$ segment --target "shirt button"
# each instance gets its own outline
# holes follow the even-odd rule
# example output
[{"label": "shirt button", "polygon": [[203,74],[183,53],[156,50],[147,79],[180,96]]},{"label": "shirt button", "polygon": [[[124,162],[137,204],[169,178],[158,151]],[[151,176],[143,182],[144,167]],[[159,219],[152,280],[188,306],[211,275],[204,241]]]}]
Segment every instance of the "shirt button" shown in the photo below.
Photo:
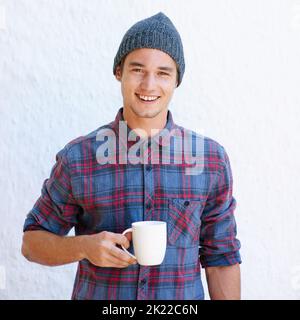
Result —
[{"label": "shirt button", "polygon": [[185,201],[184,204],[184,206],[188,206],[190,202],[189,201]]},{"label": "shirt button", "polygon": [[143,279],[140,281],[141,285],[145,285],[147,281],[146,279]]}]

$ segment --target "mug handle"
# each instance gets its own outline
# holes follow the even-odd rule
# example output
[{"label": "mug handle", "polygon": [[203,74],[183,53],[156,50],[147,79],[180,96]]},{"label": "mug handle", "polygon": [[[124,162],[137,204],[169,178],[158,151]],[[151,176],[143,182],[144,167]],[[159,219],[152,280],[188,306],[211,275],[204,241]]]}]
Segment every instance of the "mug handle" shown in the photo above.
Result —
[{"label": "mug handle", "polygon": [[[126,250],[127,249],[122,246],[124,245],[121,245],[122,249],[132,257],[135,259],[138,259],[128,251]],[[132,232],[133,231],[132,228],[128,228],[130,229],[127,229],[121,234],[124,235],[129,232]]]}]

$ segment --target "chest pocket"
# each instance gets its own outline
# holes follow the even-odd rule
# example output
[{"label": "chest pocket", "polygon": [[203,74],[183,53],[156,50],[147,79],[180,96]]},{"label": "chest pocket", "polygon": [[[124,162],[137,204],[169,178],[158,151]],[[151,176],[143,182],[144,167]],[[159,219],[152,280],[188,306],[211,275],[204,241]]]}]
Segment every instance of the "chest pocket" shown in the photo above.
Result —
[{"label": "chest pocket", "polygon": [[203,210],[204,206],[203,201],[199,200],[177,199],[169,199],[168,208],[168,244],[178,247],[190,247],[195,245],[199,243],[200,228],[201,222],[201,214]]}]

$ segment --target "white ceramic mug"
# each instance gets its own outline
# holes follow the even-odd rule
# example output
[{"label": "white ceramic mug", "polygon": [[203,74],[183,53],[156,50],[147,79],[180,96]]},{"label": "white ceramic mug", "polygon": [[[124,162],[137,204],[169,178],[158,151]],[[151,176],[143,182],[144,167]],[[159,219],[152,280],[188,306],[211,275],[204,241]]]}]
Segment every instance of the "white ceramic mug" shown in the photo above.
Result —
[{"label": "white ceramic mug", "polygon": [[166,222],[162,221],[141,221],[132,223],[132,227],[125,230],[122,234],[124,235],[129,232],[132,232],[132,237],[134,253],[136,255],[133,255],[129,252],[121,245],[123,249],[131,256],[136,259],[140,265],[148,266],[157,265],[161,264],[164,258],[166,250],[167,240],[167,226]]}]

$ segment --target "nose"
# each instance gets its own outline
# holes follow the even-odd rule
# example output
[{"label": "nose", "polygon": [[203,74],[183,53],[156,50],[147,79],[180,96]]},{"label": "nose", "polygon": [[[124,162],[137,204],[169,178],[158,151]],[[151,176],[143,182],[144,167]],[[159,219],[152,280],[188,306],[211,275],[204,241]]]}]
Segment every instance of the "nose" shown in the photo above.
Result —
[{"label": "nose", "polygon": [[148,73],[149,74],[145,74],[145,75],[142,79],[140,86],[141,89],[146,92],[150,92],[150,91],[155,89],[156,83],[155,75]]}]

